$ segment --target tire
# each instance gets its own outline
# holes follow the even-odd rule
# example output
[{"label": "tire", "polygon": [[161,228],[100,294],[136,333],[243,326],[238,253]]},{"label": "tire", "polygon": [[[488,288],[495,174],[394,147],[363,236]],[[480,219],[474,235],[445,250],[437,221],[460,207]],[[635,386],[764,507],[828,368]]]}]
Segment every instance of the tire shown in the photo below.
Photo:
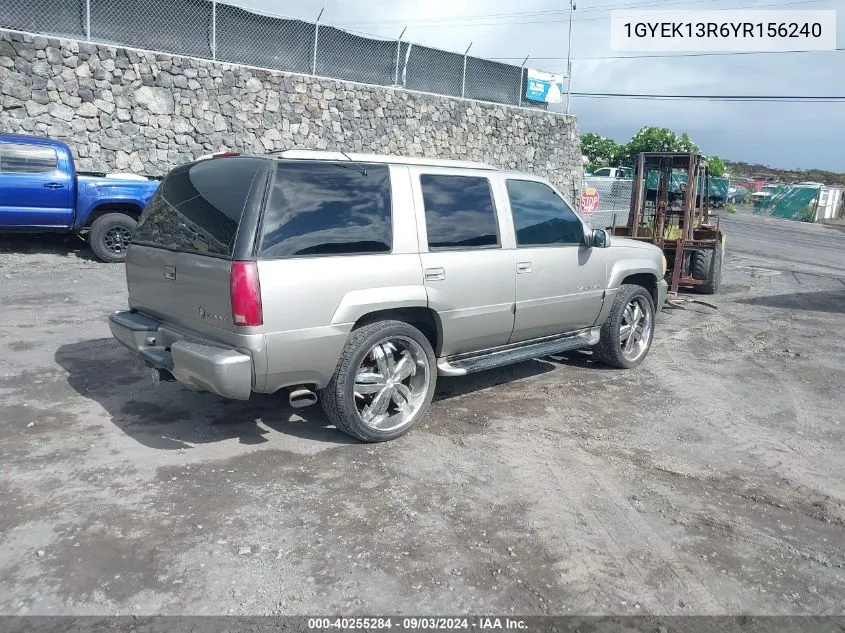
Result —
[{"label": "tire", "polygon": [[698,251],[694,254],[692,264],[692,275],[694,279],[701,280],[708,280],[706,284],[695,286],[697,293],[711,295],[717,293],[719,289],[721,281],[722,271],[723,249],[721,243],[717,243],[715,249],[711,251]]},{"label": "tire", "polygon": [[[592,348],[597,358],[605,364],[616,368],[627,369],[639,365],[647,355],[653,339],[655,318],[655,309],[651,294],[643,286],[625,284],[621,286],[607,319],[601,328],[600,342]],[[637,324],[644,325],[640,330],[640,339],[633,342],[634,349],[627,353],[621,340],[623,326],[627,325],[629,319],[634,315],[625,313],[634,302],[638,305],[646,321],[637,320]]]},{"label": "tire", "polygon": [[90,246],[96,257],[101,261],[109,263],[118,263],[126,260],[126,249],[128,245],[128,238],[135,230],[137,223],[132,217],[122,213],[110,213],[97,218],[92,224],[88,236]]},{"label": "tire", "polygon": [[[328,418],[340,431],[365,442],[380,442],[395,439],[406,433],[424,416],[432,401],[436,380],[436,360],[431,344],[419,330],[402,321],[384,320],[362,326],[351,331],[331,381],[320,393],[321,404]],[[380,408],[375,401],[387,402],[385,415],[378,414]],[[356,383],[359,369],[363,369],[367,378]],[[403,377],[405,371],[411,371],[408,362],[413,368],[413,374]],[[376,346],[381,350],[382,360],[378,360]],[[377,379],[389,375],[390,382]],[[356,388],[366,389],[367,393],[356,392]],[[392,370],[387,354],[393,358]],[[405,351],[411,358],[405,363]],[[400,391],[397,385],[401,385],[406,388]],[[400,370],[400,364],[404,362],[404,369]]]}]

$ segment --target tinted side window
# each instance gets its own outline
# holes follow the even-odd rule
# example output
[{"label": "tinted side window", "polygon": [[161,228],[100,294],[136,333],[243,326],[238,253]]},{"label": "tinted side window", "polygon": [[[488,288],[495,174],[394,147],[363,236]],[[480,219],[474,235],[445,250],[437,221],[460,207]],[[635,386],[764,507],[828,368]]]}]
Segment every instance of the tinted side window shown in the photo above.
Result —
[{"label": "tinted side window", "polygon": [[238,227],[250,191],[254,181],[265,161],[253,158],[239,157],[209,159],[176,168],[167,175],[146,208],[133,237],[133,242],[176,250],[196,252],[231,258]]},{"label": "tinted side window", "polygon": [[605,168],[606,169],[600,169],[594,172],[593,175],[596,176],[610,176],[610,170]]},{"label": "tinted side window", "polygon": [[529,246],[559,244],[580,244],[583,239],[583,227],[579,219],[563,200],[548,186],[540,182],[519,180],[507,180],[507,186],[516,232],[517,246]]},{"label": "tinted side window", "polygon": [[2,143],[0,147],[0,172],[5,173],[34,174],[54,172],[57,168],[57,155],[55,149],[48,147],[20,144],[12,144]]},{"label": "tinted side window", "polygon": [[283,161],[278,166],[275,180],[265,215],[260,255],[269,258],[277,258],[301,256],[376,253],[388,253],[392,247],[391,197],[389,168],[384,165],[369,165],[361,166],[344,163],[308,161],[297,162]]},{"label": "tinted side window", "polygon": [[434,250],[449,248],[494,247],[500,245],[495,210],[489,180],[483,177],[454,176],[449,175],[420,175],[420,181],[423,197],[429,249]]}]

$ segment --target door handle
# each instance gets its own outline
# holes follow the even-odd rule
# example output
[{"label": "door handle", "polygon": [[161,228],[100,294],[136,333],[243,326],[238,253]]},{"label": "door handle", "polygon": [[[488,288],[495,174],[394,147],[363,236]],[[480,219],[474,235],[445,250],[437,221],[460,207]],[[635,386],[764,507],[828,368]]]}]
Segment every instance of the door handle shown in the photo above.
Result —
[{"label": "door handle", "polygon": [[429,268],[425,270],[425,281],[436,281],[445,279],[445,268]]},{"label": "door handle", "polygon": [[43,186],[50,189],[59,189],[63,188],[64,185],[60,183],[56,183],[52,182],[54,183],[45,183]]},{"label": "door handle", "polygon": [[519,262],[516,266],[516,270],[517,274],[527,274],[532,272],[532,267],[530,262]]}]

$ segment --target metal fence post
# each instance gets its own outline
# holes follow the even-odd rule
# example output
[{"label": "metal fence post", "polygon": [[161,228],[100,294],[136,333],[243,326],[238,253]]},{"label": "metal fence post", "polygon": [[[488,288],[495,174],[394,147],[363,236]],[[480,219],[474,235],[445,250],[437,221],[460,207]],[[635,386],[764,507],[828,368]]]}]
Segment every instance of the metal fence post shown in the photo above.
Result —
[{"label": "metal fence post", "polygon": [[407,28],[408,27],[404,27],[397,40],[396,56],[395,63],[394,85],[398,85],[398,80],[399,58],[401,50],[401,40]]},{"label": "metal fence post", "polygon": [[521,65],[519,81],[518,86],[518,104],[520,108],[522,105],[522,92],[523,80],[525,72],[525,65],[531,55],[527,55],[523,61]]},{"label": "metal fence post", "polygon": [[566,114],[569,114],[570,108],[571,82],[571,45],[572,23],[573,13],[576,8],[575,0],[570,0],[569,25],[567,60],[567,78],[566,111],[565,109]]},{"label": "metal fence post", "polygon": [[90,0],[86,0],[86,20],[85,24],[86,24],[85,28],[86,36],[87,41],[91,42],[91,13]]},{"label": "metal fence post", "polygon": [[212,59],[216,61],[216,14],[217,2],[216,0],[212,0],[212,22],[211,45]]},{"label": "metal fence post", "polygon": [[472,45],[472,41],[465,51],[463,59],[462,85],[461,94],[462,99],[465,95],[466,74],[467,62],[467,55]]},{"label": "metal fence post", "polygon": [[312,75],[316,75],[316,69],[317,51],[319,35],[319,21],[324,11],[325,7],[322,7],[317,17],[315,24],[315,35],[313,51],[312,62]]},{"label": "metal fence post", "polygon": [[409,42],[406,50],[402,74],[402,86],[407,88],[407,76],[408,66],[410,55],[413,45],[413,43]]}]

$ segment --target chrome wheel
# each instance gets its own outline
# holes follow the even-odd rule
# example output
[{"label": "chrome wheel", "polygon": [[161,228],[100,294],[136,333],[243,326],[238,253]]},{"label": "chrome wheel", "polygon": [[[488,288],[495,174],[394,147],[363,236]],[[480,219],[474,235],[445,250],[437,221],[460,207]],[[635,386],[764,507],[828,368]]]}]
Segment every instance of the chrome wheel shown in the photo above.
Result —
[{"label": "chrome wheel", "polygon": [[635,362],[646,353],[650,344],[652,332],[652,313],[647,300],[641,296],[636,296],[625,306],[619,331],[619,340],[623,356],[630,362]]},{"label": "chrome wheel", "polygon": [[379,342],[367,353],[357,370],[353,389],[356,411],[363,424],[372,429],[384,432],[394,431],[411,423],[425,403],[431,377],[431,371],[425,351],[418,343],[409,337],[395,336]]},{"label": "chrome wheel", "polygon": [[124,253],[128,247],[131,236],[130,231],[123,227],[118,226],[110,229],[105,233],[103,238],[105,246],[109,251],[119,254]]}]

